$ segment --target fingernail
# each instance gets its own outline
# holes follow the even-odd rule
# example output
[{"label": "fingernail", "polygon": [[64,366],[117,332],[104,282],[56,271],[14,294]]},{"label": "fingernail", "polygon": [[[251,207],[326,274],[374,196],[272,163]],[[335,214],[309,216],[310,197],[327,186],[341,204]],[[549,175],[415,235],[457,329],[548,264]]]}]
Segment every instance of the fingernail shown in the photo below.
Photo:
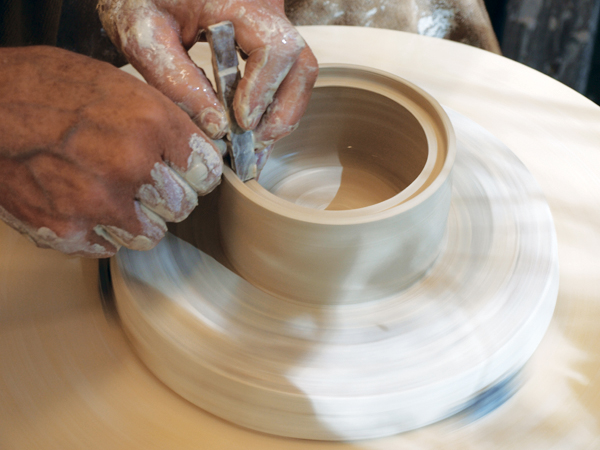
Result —
[{"label": "fingernail", "polygon": [[219,139],[223,137],[227,131],[228,125],[227,117],[222,113],[213,108],[205,108],[194,120],[197,124],[207,135],[213,139]]},{"label": "fingernail", "polygon": [[208,168],[201,162],[195,161],[190,169],[186,173],[186,177],[187,181],[195,187],[200,187],[201,183],[205,181],[208,176]]}]

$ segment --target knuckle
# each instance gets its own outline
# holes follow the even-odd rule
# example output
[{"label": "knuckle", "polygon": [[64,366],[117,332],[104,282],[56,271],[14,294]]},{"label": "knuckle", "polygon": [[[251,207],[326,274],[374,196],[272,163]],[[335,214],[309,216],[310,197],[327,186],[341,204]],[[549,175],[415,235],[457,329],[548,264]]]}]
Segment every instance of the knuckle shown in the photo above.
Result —
[{"label": "knuckle", "polygon": [[137,196],[142,204],[161,217],[166,221],[173,222],[178,222],[184,220],[191,212],[197,204],[197,196],[194,190],[179,176],[171,169],[163,163],[156,163],[151,172],[151,176],[154,182],[153,184],[144,184],[139,188]]}]

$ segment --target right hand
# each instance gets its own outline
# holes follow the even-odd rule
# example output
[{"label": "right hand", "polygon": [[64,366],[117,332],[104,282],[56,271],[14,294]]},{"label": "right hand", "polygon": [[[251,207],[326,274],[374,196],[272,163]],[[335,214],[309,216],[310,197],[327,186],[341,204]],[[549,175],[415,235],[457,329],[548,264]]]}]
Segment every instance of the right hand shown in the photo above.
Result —
[{"label": "right hand", "polygon": [[295,129],[306,108],[318,71],[318,64],[313,54],[302,38],[285,16],[282,0],[100,0],[98,7],[100,18],[111,39],[146,80],[184,109],[207,135],[214,139],[222,137],[228,128],[225,112],[203,71],[192,62],[186,51],[196,42],[199,34],[209,26],[227,20],[234,24],[236,41],[242,51],[248,55],[244,76],[238,86],[234,101],[234,109],[237,121],[242,128],[254,131],[257,149],[261,150]]}]

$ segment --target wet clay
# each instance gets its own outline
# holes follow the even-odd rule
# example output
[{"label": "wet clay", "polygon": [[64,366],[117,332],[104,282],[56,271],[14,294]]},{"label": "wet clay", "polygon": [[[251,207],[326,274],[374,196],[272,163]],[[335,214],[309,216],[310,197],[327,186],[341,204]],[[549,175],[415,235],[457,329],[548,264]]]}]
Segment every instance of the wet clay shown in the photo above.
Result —
[{"label": "wet clay", "polygon": [[[458,145],[448,230],[465,230],[452,235],[454,257],[437,260],[438,295],[423,299],[424,285],[415,285],[413,304],[406,306],[403,330],[415,333],[420,316],[426,328],[436,312],[462,329],[481,330],[477,358],[496,355],[481,367],[500,373],[511,365],[514,355],[528,356],[532,350],[521,345],[499,357],[498,350],[513,342],[535,348],[544,320],[514,323],[519,310],[502,310],[497,303],[477,303],[484,293],[500,292],[488,283],[510,268],[520,271],[528,260],[534,269],[542,259],[517,258],[508,240],[497,240],[490,251],[489,219],[505,212],[518,212],[529,228],[501,228],[504,235],[521,237],[522,249],[548,247],[534,216],[529,216],[530,206],[549,204],[557,230],[560,259],[560,292],[552,324],[525,368],[526,384],[507,402],[480,420],[449,419],[414,431],[376,440],[328,443],[283,438],[230,423],[189,402],[153,374],[141,360],[119,324],[105,318],[98,295],[96,264],[91,260],[70,257],[36,248],[15,231],[0,223],[0,306],[3,324],[0,328],[0,420],[0,440],[6,448],[109,448],[119,450],[176,448],[195,450],[204,442],[213,450],[241,448],[248,450],[356,450],[507,449],[536,450],[561,446],[573,450],[596,448],[600,431],[600,348],[600,309],[600,254],[598,193],[600,189],[600,162],[596,156],[600,133],[600,108],[562,84],[504,58],[451,42],[386,30],[329,26],[305,28],[301,31],[322,62],[369,65],[409,79],[464,116],[462,124],[451,114]],[[211,302],[202,312],[229,312],[229,320],[204,319],[207,339],[226,336],[224,348],[236,355],[261,356],[261,350],[282,357],[281,369],[298,362],[310,367],[314,354],[280,345],[281,333],[261,343],[233,334],[240,326],[271,322],[276,313],[296,339],[310,342],[316,328],[324,330],[319,336],[333,336],[341,326],[322,327],[328,308],[306,308],[295,315],[295,303],[274,299],[272,305],[280,309],[246,308],[248,287],[239,276],[226,285],[210,267],[201,288]],[[218,256],[218,234],[202,228],[211,217],[203,202],[217,200],[213,191],[192,214],[192,221],[180,223],[194,237],[203,239],[205,255],[177,251],[173,266],[161,265],[160,274],[180,273],[178,299],[198,292],[194,285],[201,261],[210,261],[206,254]],[[273,385],[297,393],[289,397],[306,405],[305,412],[315,411],[321,404],[305,395],[299,370],[272,372]],[[357,309],[366,327],[348,326],[345,336],[357,336],[364,330],[393,332],[395,320],[388,309],[379,320]],[[177,311],[188,319],[200,315],[197,309],[162,308],[156,300],[162,292],[150,289],[139,297],[159,315]],[[190,52],[200,65],[209,65],[210,54],[199,45]],[[330,370],[368,368],[363,358],[342,366],[336,361],[329,366]],[[508,329],[504,339],[497,339],[503,327],[520,327],[534,335],[521,339]],[[517,193],[535,177],[540,187],[529,190],[531,203]],[[331,429],[324,414],[311,421],[316,429]],[[212,295],[224,285],[236,302]],[[174,352],[154,361],[173,368]],[[533,296],[511,300],[516,308],[529,304]],[[414,342],[433,343],[436,335],[424,333]],[[423,373],[427,376],[441,375],[445,367],[436,366]],[[208,354],[223,369],[220,348]],[[447,336],[452,326],[437,328],[432,324],[430,331]],[[243,382],[234,361],[229,365],[233,379]],[[445,399],[444,391],[430,390],[432,399]],[[451,355],[449,367],[459,368],[461,360]],[[224,396],[213,405],[226,409],[228,399]],[[510,248],[511,255],[498,267],[500,256]],[[258,359],[257,372],[267,374],[263,361]],[[333,378],[339,385],[344,371],[338,370]],[[195,348],[180,340],[178,350]],[[534,273],[521,271],[521,281]],[[269,423],[282,423],[276,413]],[[498,318],[497,326],[485,327],[493,319]],[[513,166],[515,155],[524,163]],[[402,361],[403,354],[388,354]],[[490,182],[480,183],[487,172]],[[256,417],[246,408],[246,417]],[[343,411],[354,413],[346,404]]]},{"label": "wet clay", "polygon": [[225,170],[219,210],[223,248],[230,262],[246,280],[268,292],[281,297],[323,305],[360,302],[380,299],[404,289],[423,275],[438,255],[449,210],[451,184],[450,177],[455,155],[454,135],[448,118],[439,105],[425,93],[404,80],[359,67],[336,66],[321,68],[310,108],[297,131],[277,144],[258,181],[243,183],[229,170]]},{"label": "wet clay", "polygon": [[[177,232],[217,259],[170,235],[151,253],[121,252],[114,262],[118,308],[124,327],[143,361],[157,377],[190,402],[239,425],[272,434],[306,439],[351,440],[385,436],[427,425],[468,407],[480,393],[513,376],[537,346],[550,320],[557,292],[556,242],[550,214],[529,174],[509,150],[476,125],[453,112],[454,123],[461,129],[460,147],[456,149],[454,129],[446,112],[426,93],[406,81],[383,72],[354,66],[323,66],[308,110],[297,131],[277,145],[259,180],[244,183],[227,167],[216,203],[204,203],[189,224],[177,227]],[[218,227],[207,224],[218,208]],[[215,234],[220,236],[220,248],[215,248]]]},{"label": "wet clay", "polygon": [[428,155],[427,138],[417,119],[405,108],[397,102],[387,97],[364,89],[331,86],[317,88],[313,93],[309,107],[297,131],[276,144],[268,164],[262,173],[259,182],[264,188],[281,198],[308,208],[332,210],[345,210],[356,209],[380,203],[400,193],[415,180],[424,168]]},{"label": "wet clay", "polygon": [[[511,377],[523,366],[540,342],[552,315],[558,289],[556,241],[551,215],[535,181],[516,157],[503,144],[473,122],[455,113],[450,113],[459,139],[454,171],[451,209],[439,258],[428,273],[409,288],[375,301],[318,304],[299,300],[292,289],[283,293],[288,297],[268,293],[198,249],[169,234],[151,253],[121,251],[113,264],[119,314],[137,353],[159,379],[192,403],[238,425],[267,433],[306,439],[347,441],[392,435],[438,421],[473,405],[482,393]],[[215,209],[194,212],[190,223],[180,223],[178,232],[202,248],[211,249],[215,240],[204,219]],[[352,258],[334,260],[324,246],[317,258],[341,266],[353,264]],[[352,280],[357,288],[369,293],[371,280],[357,272]],[[273,232],[264,216],[262,224],[268,230],[260,239],[269,240]],[[288,246],[303,235],[289,232]],[[340,226],[336,233],[344,236],[345,226]],[[263,244],[257,241],[247,241],[248,246]],[[341,211],[318,211],[324,214]]]}]

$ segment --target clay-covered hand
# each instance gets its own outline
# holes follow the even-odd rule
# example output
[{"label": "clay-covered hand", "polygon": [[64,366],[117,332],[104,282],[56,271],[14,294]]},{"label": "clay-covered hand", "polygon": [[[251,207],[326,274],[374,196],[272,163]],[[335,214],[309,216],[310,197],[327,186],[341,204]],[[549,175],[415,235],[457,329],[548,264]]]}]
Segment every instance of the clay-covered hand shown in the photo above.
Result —
[{"label": "clay-covered hand", "polygon": [[52,247],[65,253],[95,257],[106,257],[114,254],[120,245],[135,249],[150,249],[161,239],[166,231],[165,221],[182,221],[197,205],[197,195],[209,192],[219,183],[222,167],[222,158],[209,139],[198,129],[187,115],[156,89],[103,62],[52,47],[0,48],[0,207],[0,218],[19,231],[28,235],[41,247]]},{"label": "clay-covered hand", "polygon": [[99,0],[98,8],[100,17],[107,32],[115,44],[149,83],[168,96],[191,116],[196,124],[212,139],[221,138],[227,130],[226,115],[203,71],[191,61],[186,51],[197,41],[199,36],[208,26],[227,20],[234,24],[237,45],[248,56],[243,77],[238,86],[234,101],[235,117],[242,128],[255,131],[255,140],[259,150],[294,130],[307,105],[318,70],[316,59],[307,45],[285,16],[282,0]]}]

